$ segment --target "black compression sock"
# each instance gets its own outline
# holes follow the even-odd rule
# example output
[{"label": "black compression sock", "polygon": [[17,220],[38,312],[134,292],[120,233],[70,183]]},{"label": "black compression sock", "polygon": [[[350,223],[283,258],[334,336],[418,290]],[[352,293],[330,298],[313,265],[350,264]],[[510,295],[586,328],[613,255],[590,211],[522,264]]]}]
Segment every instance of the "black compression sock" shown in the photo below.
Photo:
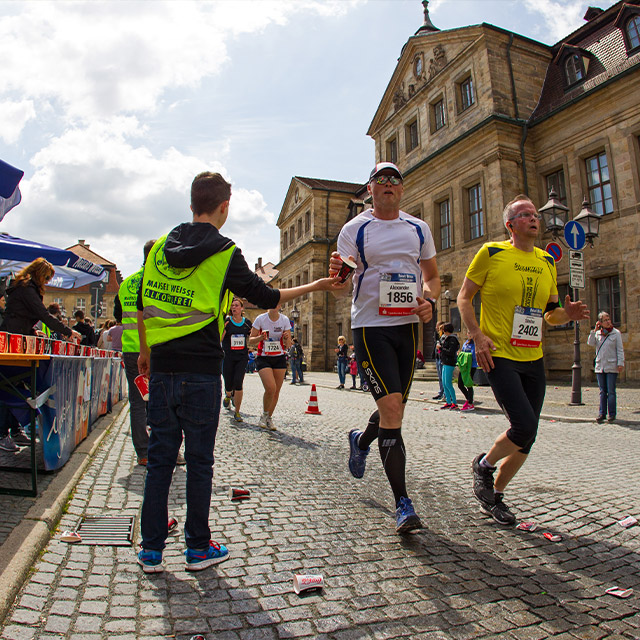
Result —
[{"label": "black compression sock", "polygon": [[401,433],[401,429],[387,429],[379,428],[378,433],[378,442],[379,450],[383,466],[393,492],[397,506],[400,498],[407,496],[405,478],[406,454],[404,444]]},{"label": "black compression sock", "polygon": [[366,429],[361,435],[358,442],[358,447],[362,450],[366,451],[374,440],[378,437],[379,424],[380,420],[379,411],[376,409],[370,417]]}]

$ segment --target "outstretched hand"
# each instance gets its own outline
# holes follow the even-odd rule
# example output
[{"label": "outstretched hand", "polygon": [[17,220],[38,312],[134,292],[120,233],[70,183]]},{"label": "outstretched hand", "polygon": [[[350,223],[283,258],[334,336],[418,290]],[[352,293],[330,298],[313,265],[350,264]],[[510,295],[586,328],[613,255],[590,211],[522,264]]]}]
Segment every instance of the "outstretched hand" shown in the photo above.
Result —
[{"label": "outstretched hand", "polygon": [[568,318],[573,321],[577,321],[589,318],[590,312],[586,305],[579,300],[572,303],[570,296],[566,295],[564,303],[564,309]]}]

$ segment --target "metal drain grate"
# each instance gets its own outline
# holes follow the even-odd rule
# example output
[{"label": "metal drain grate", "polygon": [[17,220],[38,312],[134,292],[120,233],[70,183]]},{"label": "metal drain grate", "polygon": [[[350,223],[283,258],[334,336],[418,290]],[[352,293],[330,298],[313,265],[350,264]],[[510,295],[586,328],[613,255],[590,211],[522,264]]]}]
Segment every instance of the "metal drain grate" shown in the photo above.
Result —
[{"label": "metal drain grate", "polygon": [[81,523],[77,530],[82,540],[80,544],[93,545],[122,546],[131,546],[133,539],[133,535],[135,516],[126,517],[118,516],[86,516]]}]

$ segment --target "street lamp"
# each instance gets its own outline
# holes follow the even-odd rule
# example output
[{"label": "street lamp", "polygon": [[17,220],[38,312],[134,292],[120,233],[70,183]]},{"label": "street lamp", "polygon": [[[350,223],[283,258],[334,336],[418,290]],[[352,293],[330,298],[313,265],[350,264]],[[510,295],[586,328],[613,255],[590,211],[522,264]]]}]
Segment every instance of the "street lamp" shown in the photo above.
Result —
[{"label": "street lamp", "polygon": [[292,310],[291,313],[291,318],[293,321],[293,329],[292,333],[295,333],[295,329],[298,321],[300,317],[300,313],[297,308],[298,307],[294,305]]},{"label": "street lamp", "polygon": [[585,196],[582,204],[582,208],[579,214],[575,217],[575,221],[580,223],[584,230],[587,242],[593,247],[593,239],[598,237],[600,220],[602,216],[592,211],[588,201]]},{"label": "street lamp", "polygon": [[551,231],[554,238],[557,238],[564,228],[568,220],[569,208],[567,207],[558,200],[555,190],[551,188],[548,202],[537,211],[543,215],[546,231]]},{"label": "street lamp", "polygon": [[[576,253],[570,264],[570,270],[574,263],[582,269],[583,259],[580,252],[584,245],[585,239],[592,248],[594,238],[598,237],[600,216],[592,211],[586,198],[584,197],[581,212],[571,221],[581,226],[584,232],[581,244],[577,244],[577,236],[574,228],[572,234],[565,234],[566,243],[562,238],[561,234],[568,223],[569,209],[558,200],[553,187],[549,193],[549,201],[537,211],[543,216],[545,224],[545,230],[552,232],[554,239],[560,240],[566,247],[572,249]],[[579,321],[574,321],[574,361],[572,367],[572,388],[570,405],[582,405],[581,388],[581,365]],[[578,299],[578,287],[572,284],[574,301]]]}]

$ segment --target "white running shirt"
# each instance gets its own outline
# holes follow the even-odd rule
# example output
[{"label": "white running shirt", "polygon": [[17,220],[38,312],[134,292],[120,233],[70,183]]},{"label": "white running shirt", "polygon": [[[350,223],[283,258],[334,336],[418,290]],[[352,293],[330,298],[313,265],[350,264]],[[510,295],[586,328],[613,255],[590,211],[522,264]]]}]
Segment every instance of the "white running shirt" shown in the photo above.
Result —
[{"label": "white running shirt", "polygon": [[[401,278],[415,278],[417,294],[422,298],[423,292],[422,274],[419,261],[433,258],[436,254],[435,246],[429,226],[423,221],[402,211],[399,212],[399,217],[392,220],[382,220],[374,217],[372,209],[368,209],[349,221],[342,229],[338,237],[337,250],[341,256],[355,256],[357,266],[353,278],[353,294],[351,312],[352,328],[376,326],[394,326],[419,322],[419,318],[415,314],[405,315],[384,315],[380,314],[381,286],[382,274],[403,274]],[[411,306],[417,306],[417,302]]]},{"label": "white running shirt", "polygon": [[284,332],[291,330],[291,323],[287,316],[281,313],[276,321],[272,321],[267,312],[256,317],[252,326],[259,331],[269,331],[269,340],[259,342],[258,347],[258,356],[276,356],[283,355],[284,351],[282,347],[282,336]]}]

